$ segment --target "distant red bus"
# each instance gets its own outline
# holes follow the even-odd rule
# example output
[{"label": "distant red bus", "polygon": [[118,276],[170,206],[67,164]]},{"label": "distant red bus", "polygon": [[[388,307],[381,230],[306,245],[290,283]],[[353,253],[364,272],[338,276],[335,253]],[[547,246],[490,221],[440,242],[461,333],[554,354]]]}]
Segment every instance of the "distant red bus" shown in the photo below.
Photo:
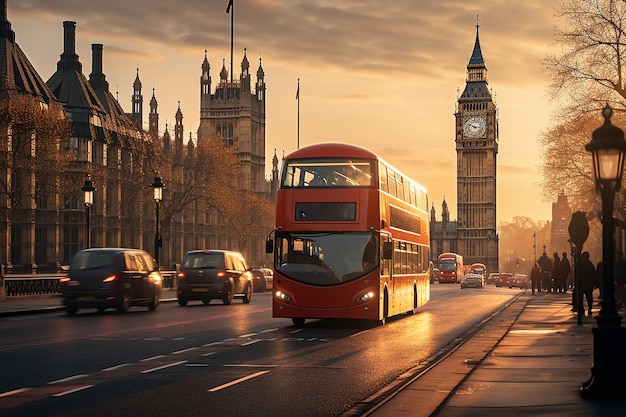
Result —
[{"label": "distant red bus", "polygon": [[401,174],[371,151],[353,145],[328,143],[309,146],[295,151],[284,158],[277,200],[275,239],[268,239],[267,251],[274,253],[273,316],[291,318],[294,324],[301,325],[307,318],[346,318],[369,319],[384,323],[388,317],[415,310],[430,300],[429,255],[430,240],[427,193],[424,188]]},{"label": "distant red bus", "polygon": [[487,271],[486,266],[482,263],[474,263],[470,265],[469,273],[471,273],[478,274],[483,276],[485,280],[487,276]]},{"label": "distant red bus", "polygon": [[464,274],[463,257],[455,253],[446,252],[439,255],[438,259],[439,269],[439,283],[461,283]]}]

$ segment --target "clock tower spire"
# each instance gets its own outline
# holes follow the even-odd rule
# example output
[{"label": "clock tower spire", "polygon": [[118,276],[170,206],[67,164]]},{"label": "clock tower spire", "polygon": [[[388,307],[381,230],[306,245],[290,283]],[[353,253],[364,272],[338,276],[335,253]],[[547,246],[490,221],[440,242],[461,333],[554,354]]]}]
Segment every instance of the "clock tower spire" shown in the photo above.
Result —
[{"label": "clock tower spire", "polygon": [[498,250],[498,237],[496,227],[496,174],[499,133],[498,125],[499,119],[498,109],[488,84],[487,71],[481,48],[479,34],[479,20],[476,16],[476,36],[472,54],[467,65],[465,90],[457,99],[455,116],[456,134],[455,140],[457,155],[457,182],[458,250],[468,264],[478,262],[486,264],[489,271],[494,272],[499,271]]}]

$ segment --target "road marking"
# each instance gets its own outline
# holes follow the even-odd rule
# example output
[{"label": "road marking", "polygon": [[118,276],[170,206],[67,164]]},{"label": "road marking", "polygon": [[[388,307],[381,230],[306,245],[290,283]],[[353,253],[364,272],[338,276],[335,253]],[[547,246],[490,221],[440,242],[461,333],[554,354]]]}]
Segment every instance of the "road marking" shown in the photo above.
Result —
[{"label": "road marking", "polygon": [[253,340],[249,342],[245,343],[241,345],[242,347],[251,345],[262,341],[266,339],[256,339],[254,340]]},{"label": "road marking", "polygon": [[154,368],[153,368],[146,370],[141,371],[141,373],[145,374],[171,367],[179,365],[187,362],[185,359],[184,361],[180,361],[168,364]]},{"label": "road marking", "polygon": [[174,355],[181,354],[187,352],[192,351],[197,349],[197,347],[193,347],[189,348],[173,352],[172,354]]},{"label": "road marking", "polygon": [[93,385],[86,385],[84,386],[78,387],[71,390],[66,391],[58,393],[53,395],[55,397],[59,397],[63,396],[76,392],[89,388],[93,387]]},{"label": "road marking", "polygon": [[213,352],[209,352],[201,355],[204,357],[208,356],[218,353],[214,351]]},{"label": "road marking", "polygon": [[13,395],[33,389],[31,388],[20,388],[22,389],[18,389],[2,393],[0,393],[0,398],[7,397]]},{"label": "road marking", "polygon": [[215,392],[229,387],[240,383],[245,381],[262,375],[269,372],[270,371],[260,371],[255,373],[239,379],[232,381],[229,383],[225,384],[209,389],[208,392]]},{"label": "road marking", "polygon": [[217,345],[224,343],[220,341],[218,342],[214,342],[203,345],[203,347],[207,347]]},{"label": "road marking", "polygon": [[140,360],[140,362],[152,361],[153,360],[163,358],[166,356],[164,355],[158,355],[156,356],[143,359]]},{"label": "road marking", "polygon": [[71,381],[89,376],[85,374],[79,374],[81,375],[77,375],[61,379],[50,382],[47,383],[50,385]]},{"label": "road marking", "polygon": [[247,334],[239,336],[241,338],[245,338],[257,335],[257,333],[250,333],[248,334]]},{"label": "road marking", "polygon": [[123,367],[131,365],[128,363],[124,363],[126,364],[122,364],[114,366],[107,368],[102,369],[102,371],[111,371],[116,370]]}]

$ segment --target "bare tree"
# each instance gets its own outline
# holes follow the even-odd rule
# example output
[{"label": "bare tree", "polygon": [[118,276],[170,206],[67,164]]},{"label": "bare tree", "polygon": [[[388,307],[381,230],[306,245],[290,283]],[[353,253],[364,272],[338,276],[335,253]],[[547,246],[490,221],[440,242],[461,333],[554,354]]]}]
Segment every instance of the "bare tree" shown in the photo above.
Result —
[{"label": "bare tree", "polygon": [[555,15],[559,22],[556,28],[556,46],[559,50],[546,58],[543,63],[552,77],[551,88],[555,99],[559,99],[563,105],[561,115],[565,117],[574,118],[587,112],[598,112],[608,103],[618,111],[626,111],[626,31],[626,2],[611,0],[566,0]]},{"label": "bare tree", "polygon": [[[13,207],[19,207],[32,192],[55,192],[63,194],[73,189],[72,179],[66,173],[70,164],[75,158],[75,154],[65,149],[65,142],[71,133],[71,125],[60,105],[53,103],[46,105],[34,97],[22,96],[0,102],[0,124],[4,135],[0,148],[3,155],[0,161],[0,169],[10,169],[11,174],[0,178],[1,191],[6,194]],[[30,177],[33,172],[36,188],[32,191],[30,183],[19,180]]]}]

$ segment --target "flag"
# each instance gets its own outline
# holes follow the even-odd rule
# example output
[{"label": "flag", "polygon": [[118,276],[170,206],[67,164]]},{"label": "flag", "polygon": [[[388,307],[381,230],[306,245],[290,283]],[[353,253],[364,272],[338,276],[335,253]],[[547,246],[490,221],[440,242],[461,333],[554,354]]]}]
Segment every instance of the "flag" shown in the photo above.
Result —
[{"label": "flag", "polygon": [[226,11],[227,14],[230,14],[231,7],[233,7],[233,0],[229,0]]}]

